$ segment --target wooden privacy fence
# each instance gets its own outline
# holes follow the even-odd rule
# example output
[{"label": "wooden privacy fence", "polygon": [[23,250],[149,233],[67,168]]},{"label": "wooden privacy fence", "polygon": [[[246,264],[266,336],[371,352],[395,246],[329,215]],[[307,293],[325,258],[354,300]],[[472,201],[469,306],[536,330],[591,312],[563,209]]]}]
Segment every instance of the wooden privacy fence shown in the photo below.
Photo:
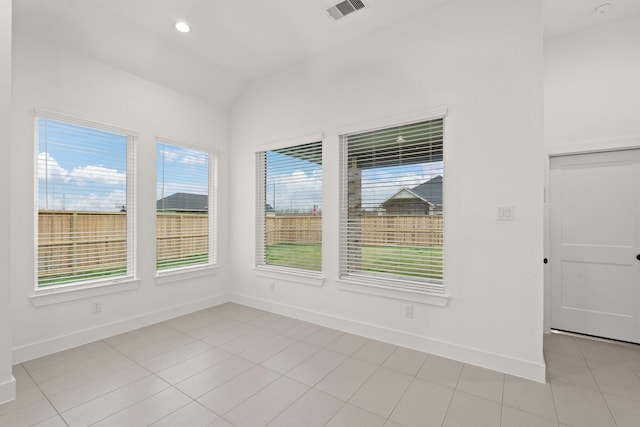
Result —
[{"label": "wooden privacy fence", "polygon": [[[126,235],[126,213],[112,212],[44,211],[40,211],[38,217],[38,270],[40,279],[54,276],[125,267],[127,260]],[[208,227],[207,214],[185,213],[159,213],[157,217],[157,261],[184,258],[208,253]]]},{"label": "wooden privacy fence", "polygon": [[208,215],[205,213],[158,213],[156,222],[157,240],[157,260],[160,261],[179,258],[179,259],[208,253]]},{"label": "wooden privacy fence", "polygon": [[[40,211],[38,223],[38,250],[39,278],[104,269],[126,267],[126,213],[108,212]],[[424,246],[442,247],[443,216],[382,215],[382,216],[362,216],[362,245]],[[190,213],[158,213],[157,218],[157,261],[185,258],[208,253],[208,222],[206,214]],[[266,220],[266,245],[285,243],[320,244],[322,235],[322,216],[268,216]]]},{"label": "wooden privacy fence", "polygon": [[[374,216],[362,216],[362,244],[367,245],[423,246],[434,247],[441,247],[443,243],[443,219],[441,215],[386,215]],[[322,218],[318,216],[267,216],[266,221],[266,245],[288,243],[321,244],[321,230]]]}]

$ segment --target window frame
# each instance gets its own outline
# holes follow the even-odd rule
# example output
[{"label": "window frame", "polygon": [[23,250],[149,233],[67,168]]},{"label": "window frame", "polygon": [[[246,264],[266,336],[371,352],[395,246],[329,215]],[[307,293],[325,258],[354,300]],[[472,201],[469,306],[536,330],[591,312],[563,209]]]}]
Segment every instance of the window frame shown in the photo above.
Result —
[{"label": "window frame", "polygon": [[[345,174],[347,158],[346,151],[347,147],[346,138],[351,135],[381,130],[406,125],[441,119],[443,120],[443,170],[446,169],[447,156],[446,131],[446,123],[447,107],[440,107],[408,114],[384,118],[343,127],[337,130],[340,147],[339,163],[340,167],[339,216],[339,265],[337,282],[342,290],[359,293],[440,306],[446,306],[449,299],[446,283],[445,255],[447,242],[447,223],[443,207],[443,276],[439,283],[431,284],[427,281],[411,280],[410,276],[384,277],[384,274],[376,273],[369,275],[365,273],[348,274],[344,272],[344,267],[347,262],[344,253],[346,246],[345,224],[348,217],[348,189]],[[443,205],[446,204],[446,192],[443,188]]]},{"label": "window frame", "polygon": [[[137,268],[137,217],[136,194],[137,176],[136,172],[137,164],[137,144],[138,132],[118,126],[40,108],[34,108],[34,154],[33,158],[34,194],[33,224],[34,236],[34,288],[31,296],[32,302],[35,306],[45,305],[83,298],[76,290],[88,295],[100,295],[133,289],[139,284]],[[127,259],[127,270],[125,275],[105,278],[91,279],[43,287],[39,286],[39,201],[39,181],[38,170],[39,162],[38,157],[40,146],[39,123],[40,119],[46,119],[58,121],[97,130],[115,133],[126,136],[126,199],[127,213],[126,217]]]},{"label": "window frame", "polygon": [[[271,279],[275,279],[314,286],[323,286],[325,278],[324,273],[325,266],[324,235],[321,244],[321,270],[313,270],[295,267],[272,265],[260,262],[258,252],[258,246],[264,243],[264,235],[265,229],[258,226],[258,221],[264,220],[266,211],[266,195],[262,189],[266,184],[266,167],[263,174],[263,179],[259,183],[260,171],[257,162],[254,166],[255,176],[255,234],[254,269],[256,276]],[[303,136],[255,146],[254,156],[256,163],[258,154],[276,150],[314,143],[320,143],[322,148],[323,164],[322,199],[324,199],[325,186],[324,175],[324,161],[325,155],[324,136],[321,132]],[[264,195],[265,203],[259,203],[258,199],[259,195]],[[324,234],[324,216],[321,216],[322,226],[322,234]],[[267,253],[263,247],[263,253]]]},{"label": "window frame", "polygon": [[[157,284],[161,284],[173,282],[175,276],[188,277],[198,277],[214,273],[219,269],[217,245],[218,226],[217,204],[218,190],[217,186],[218,182],[217,178],[218,168],[218,150],[215,148],[203,149],[202,145],[185,142],[181,140],[172,139],[158,136],[155,140],[155,148],[157,153],[158,144],[166,144],[180,148],[198,151],[207,154],[208,158],[208,192],[207,196],[208,214],[208,262],[206,263],[184,266],[159,270],[157,267],[157,206],[154,210],[154,224],[156,224],[154,241],[155,253],[155,278]],[[156,190],[158,185],[157,178],[158,172],[156,169]],[[157,196],[153,201],[157,203]]]}]

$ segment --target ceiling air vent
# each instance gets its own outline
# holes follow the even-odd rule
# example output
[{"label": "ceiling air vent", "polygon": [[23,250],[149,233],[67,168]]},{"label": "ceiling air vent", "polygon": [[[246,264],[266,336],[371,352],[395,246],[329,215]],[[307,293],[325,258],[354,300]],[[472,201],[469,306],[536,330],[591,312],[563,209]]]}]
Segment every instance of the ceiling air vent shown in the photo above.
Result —
[{"label": "ceiling air vent", "polygon": [[360,0],[345,0],[327,9],[330,16],[337,20],[356,11],[364,8],[365,4]]}]

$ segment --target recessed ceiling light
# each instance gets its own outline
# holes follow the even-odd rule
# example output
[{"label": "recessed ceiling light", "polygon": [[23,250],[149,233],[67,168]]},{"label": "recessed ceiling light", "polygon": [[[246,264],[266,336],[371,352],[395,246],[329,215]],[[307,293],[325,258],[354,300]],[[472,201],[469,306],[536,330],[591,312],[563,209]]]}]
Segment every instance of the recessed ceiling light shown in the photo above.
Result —
[{"label": "recessed ceiling light", "polygon": [[175,24],[176,31],[177,29],[179,32],[186,33],[190,32],[191,28],[190,27],[186,22],[180,21]]}]

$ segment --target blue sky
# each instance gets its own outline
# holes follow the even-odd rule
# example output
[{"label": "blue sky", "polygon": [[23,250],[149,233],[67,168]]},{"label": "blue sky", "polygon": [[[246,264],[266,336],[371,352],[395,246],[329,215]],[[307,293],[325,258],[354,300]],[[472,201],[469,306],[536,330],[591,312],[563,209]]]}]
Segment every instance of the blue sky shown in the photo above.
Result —
[{"label": "blue sky", "polygon": [[278,210],[296,210],[311,211],[315,205],[320,211],[322,203],[322,165],[273,151],[267,151],[266,156],[267,167],[266,186],[266,203]]},{"label": "blue sky", "polygon": [[[322,196],[322,169],[321,165],[268,150],[267,157],[266,202],[277,210],[297,209],[302,210],[311,210],[314,204],[321,210]],[[362,199],[363,207],[372,209],[377,207],[388,198],[402,188],[412,188],[443,173],[443,162],[438,162],[411,165],[366,169],[362,171]],[[278,167],[283,161],[287,161],[287,168]]]},{"label": "blue sky", "polygon": [[[126,204],[126,178],[127,136],[48,119],[39,119],[38,128],[38,209],[65,210],[118,211]],[[208,157],[206,153],[199,151],[166,144],[158,144],[157,194],[159,199],[164,191],[165,197],[179,191],[199,194],[208,194]]]},{"label": "blue sky", "polygon": [[[38,129],[39,134],[38,161],[38,204],[40,209],[53,209],[107,211],[119,211],[126,203],[126,170],[127,136],[119,134],[97,130],[48,119],[40,119]],[[274,152],[267,151],[267,176],[266,195],[267,203],[279,210],[288,209],[310,211],[315,205],[319,211],[322,207],[322,165]],[[208,194],[208,156],[206,152],[158,142],[156,150],[157,183],[156,200],[178,192],[196,194]],[[363,204],[364,208],[374,208],[403,187],[412,188],[442,173],[442,162],[362,170]]]},{"label": "blue sky", "polygon": [[127,136],[88,128],[48,119],[40,118],[38,125],[38,204],[40,209],[71,210],[118,211],[126,202],[126,168]]},{"label": "blue sky", "polygon": [[163,143],[158,143],[156,149],[157,192],[156,197],[157,200],[179,192],[194,194],[208,194],[208,154],[205,152]]}]

